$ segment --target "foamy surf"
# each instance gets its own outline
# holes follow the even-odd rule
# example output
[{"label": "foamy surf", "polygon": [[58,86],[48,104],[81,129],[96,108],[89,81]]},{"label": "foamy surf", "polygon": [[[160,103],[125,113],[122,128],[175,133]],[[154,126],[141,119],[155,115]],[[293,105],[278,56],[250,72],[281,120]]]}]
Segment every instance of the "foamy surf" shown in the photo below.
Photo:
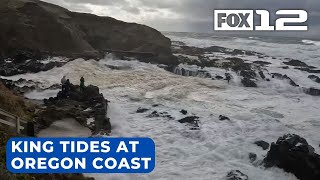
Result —
[{"label": "foamy surf", "polygon": [[[78,59],[68,63],[64,66],[47,71],[34,74],[26,74],[6,77],[15,80],[22,78],[39,82],[44,88],[59,83],[62,75],[66,75],[74,84],[78,83],[81,76],[85,76],[86,84],[98,85],[105,98],[111,101],[108,111],[108,115],[111,119],[112,128],[112,136],[121,137],[150,137],[155,141],[157,150],[156,165],[155,171],[149,174],[126,175],[98,174],[89,174],[99,180],[112,179],[193,179],[197,178],[205,180],[218,179],[223,179],[229,171],[237,169],[246,174],[252,179],[279,180],[297,180],[294,175],[277,168],[265,169],[260,164],[267,152],[252,143],[258,140],[263,140],[270,143],[276,141],[278,137],[288,133],[303,135],[319,154],[320,125],[318,121],[320,114],[318,110],[319,98],[310,96],[291,86],[282,80],[269,82],[261,82],[258,88],[245,88],[240,85],[240,80],[235,73],[231,74],[236,78],[230,83],[198,77],[185,77],[168,72],[156,65],[133,61],[124,61],[115,59],[110,55],[99,61]],[[305,73],[291,69],[285,70],[277,68],[282,63],[281,59],[265,59],[275,64],[269,67],[269,71],[285,73],[301,84],[307,86],[312,85],[317,86],[314,82],[308,81]],[[189,128],[177,121],[186,116],[179,112],[183,109],[190,115],[200,116],[201,129],[197,131],[190,131]],[[53,96],[51,91],[39,92],[35,91],[27,94],[29,98],[41,98]],[[175,118],[171,120],[160,117],[151,118],[147,117],[153,111],[166,112]],[[215,68],[204,68],[212,74],[224,74],[226,70]],[[251,163],[248,157],[248,153],[256,153],[258,158],[255,162]],[[182,41],[195,44],[204,42],[186,37]],[[135,113],[139,107],[147,108],[152,110],[142,114]],[[219,121],[219,115],[229,116],[230,121]],[[197,67],[185,65],[180,66],[191,69]],[[216,44],[212,40],[209,44]],[[269,49],[264,46],[260,49]],[[248,58],[249,61],[257,60]],[[245,45],[246,49],[251,46]]]}]

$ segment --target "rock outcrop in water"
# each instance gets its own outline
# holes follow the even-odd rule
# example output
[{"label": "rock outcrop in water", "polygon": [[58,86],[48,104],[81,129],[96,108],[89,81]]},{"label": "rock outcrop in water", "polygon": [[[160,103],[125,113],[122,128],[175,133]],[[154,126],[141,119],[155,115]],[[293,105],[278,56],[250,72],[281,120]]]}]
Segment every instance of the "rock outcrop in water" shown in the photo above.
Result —
[{"label": "rock outcrop in water", "polygon": [[308,142],[303,138],[297,135],[288,134],[282,137],[280,137],[276,143],[272,143],[270,150],[267,155],[267,156],[264,160],[266,167],[276,166],[285,170],[285,171],[293,173],[298,179],[303,180],[320,180],[320,155],[316,154],[314,148],[308,144]]},{"label": "rock outcrop in water", "polygon": [[247,175],[243,174],[241,171],[237,170],[232,170],[234,171],[230,171],[227,175],[226,180],[247,180],[249,179]]},{"label": "rock outcrop in water", "polygon": [[105,51],[109,49],[122,51],[149,52],[153,54],[153,58],[148,57],[148,61],[169,64],[173,63],[174,59],[171,53],[171,41],[156,30],[143,25],[123,22],[109,17],[101,17],[90,14],[72,12],[58,6],[37,0],[1,0],[0,5],[0,57],[5,58],[18,58],[21,60],[42,58],[41,54],[58,55],[72,57],[95,58],[99,57],[101,51]]},{"label": "rock outcrop in water", "polygon": [[318,76],[314,75],[309,75],[308,78],[318,83],[320,83],[320,78]]},{"label": "rock outcrop in water", "polygon": [[305,92],[310,95],[315,96],[320,96],[320,90],[315,88],[308,88],[310,89],[305,89]]},{"label": "rock outcrop in water", "polygon": [[[93,134],[102,133],[106,134],[110,134],[111,130],[111,126],[109,118],[107,118],[107,105],[108,101],[104,97],[103,95],[99,93],[99,88],[91,85],[84,88],[83,92],[80,92],[79,86],[71,84],[69,93],[67,93],[60,91],[55,98],[50,98],[44,100],[46,107],[37,114],[36,120],[40,125],[39,129],[47,128],[52,123],[56,120],[68,118],[73,118],[77,120],[80,124],[89,128],[92,130]],[[88,119],[92,119],[92,122],[88,121]]]}]

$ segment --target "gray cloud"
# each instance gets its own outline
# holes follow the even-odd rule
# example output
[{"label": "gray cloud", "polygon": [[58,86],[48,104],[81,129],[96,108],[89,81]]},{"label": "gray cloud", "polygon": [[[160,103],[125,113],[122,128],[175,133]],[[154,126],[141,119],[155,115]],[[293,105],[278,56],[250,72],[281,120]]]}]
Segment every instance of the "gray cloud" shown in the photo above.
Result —
[{"label": "gray cloud", "polygon": [[[306,9],[309,13],[309,21],[308,21],[310,32],[299,33],[302,36],[307,36],[316,35],[320,30],[320,0],[174,0],[176,1],[168,0],[86,0],[44,0],[46,1],[60,5],[72,10],[94,13],[99,15],[110,16],[126,21],[134,21],[148,25],[160,30],[166,31],[187,31],[208,32],[212,32],[212,19],[213,9],[265,9],[273,11],[273,12],[279,9]],[[294,33],[295,37],[297,33]]]}]

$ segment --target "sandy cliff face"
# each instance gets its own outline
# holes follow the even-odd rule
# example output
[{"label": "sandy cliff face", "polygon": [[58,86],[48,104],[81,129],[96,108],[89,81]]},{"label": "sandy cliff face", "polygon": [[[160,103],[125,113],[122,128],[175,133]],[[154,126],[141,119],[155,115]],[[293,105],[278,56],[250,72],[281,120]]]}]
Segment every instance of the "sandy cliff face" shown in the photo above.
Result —
[{"label": "sandy cliff face", "polygon": [[35,0],[1,0],[0,5],[0,49],[2,56],[8,56],[15,49],[25,49],[38,50],[58,55],[85,57],[97,57],[100,51],[108,49],[127,51],[151,52],[160,56],[155,61],[159,61],[166,64],[170,63],[171,53],[170,47],[172,42],[156,30],[143,25],[123,22],[109,17],[100,17],[92,14],[76,13],[55,5]]}]

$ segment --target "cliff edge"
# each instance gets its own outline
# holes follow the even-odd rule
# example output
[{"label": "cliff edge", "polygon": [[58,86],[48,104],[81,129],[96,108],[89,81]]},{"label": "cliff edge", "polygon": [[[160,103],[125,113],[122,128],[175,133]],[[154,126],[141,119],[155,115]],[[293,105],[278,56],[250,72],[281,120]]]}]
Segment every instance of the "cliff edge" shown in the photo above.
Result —
[{"label": "cliff edge", "polygon": [[72,12],[62,7],[37,0],[0,0],[0,54],[3,58],[15,56],[16,51],[24,50],[35,51],[52,55],[71,57],[96,58],[99,57],[100,53],[109,50],[141,52],[151,52],[155,56],[149,61],[164,64],[171,64],[174,59],[171,52],[171,41],[158,31],[146,26],[134,23],[128,23],[109,17],[101,17],[90,14]]}]

